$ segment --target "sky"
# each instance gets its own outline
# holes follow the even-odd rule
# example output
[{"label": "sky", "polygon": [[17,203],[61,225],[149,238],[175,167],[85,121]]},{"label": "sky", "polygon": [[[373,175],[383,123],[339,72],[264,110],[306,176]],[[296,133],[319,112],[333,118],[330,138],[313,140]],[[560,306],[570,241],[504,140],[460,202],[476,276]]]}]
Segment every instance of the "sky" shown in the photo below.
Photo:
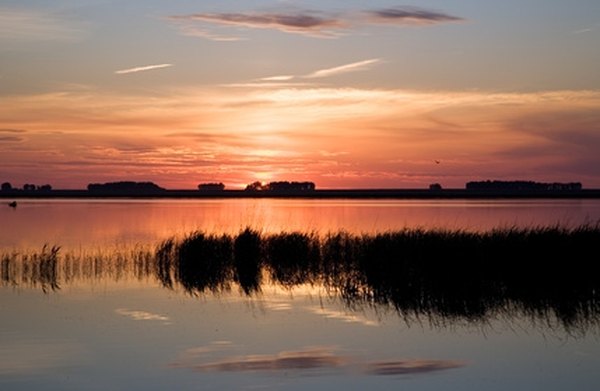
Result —
[{"label": "sky", "polygon": [[56,189],[80,189],[91,183],[127,180],[150,181],[170,189],[194,189],[199,183],[221,182],[233,190],[255,181],[314,181],[318,188],[423,188],[437,182],[446,188],[461,188],[470,180],[532,180],[544,182],[581,182],[585,188],[600,188],[600,2],[596,0],[503,0],[361,1],[345,0],[307,1],[61,0],[1,0],[0,5],[0,181],[19,187],[26,183],[50,184]]}]

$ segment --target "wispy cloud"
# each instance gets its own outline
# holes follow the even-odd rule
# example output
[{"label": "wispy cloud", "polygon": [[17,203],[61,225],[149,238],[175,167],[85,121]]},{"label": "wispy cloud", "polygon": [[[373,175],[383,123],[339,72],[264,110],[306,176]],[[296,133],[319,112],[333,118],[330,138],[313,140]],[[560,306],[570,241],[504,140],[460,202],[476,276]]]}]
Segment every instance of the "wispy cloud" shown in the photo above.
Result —
[{"label": "wispy cloud", "polygon": [[571,32],[570,35],[577,35],[589,33],[596,31],[600,25],[600,24],[597,24],[595,25],[579,29]]},{"label": "wispy cloud", "polygon": [[26,132],[26,130],[20,129],[4,128],[0,128],[0,142],[8,142],[12,143],[15,142],[20,142],[24,141],[24,138],[19,135],[22,134]]},{"label": "wispy cloud", "polygon": [[12,133],[10,134],[17,133],[24,133],[27,131],[23,129],[18,129],[4,128],[0,128],[0,133]]},{"label": "wispy cloud", "polygon": [[274,81],[278,82],[283,81],[288,81],[293,79],[297,76],[291,75],[280,75],[276,76],[273,76],[261,78],[258,80],[267,82]]},{"label": "wispy cloud", "polygon": [[[430,25],[443,23],[463,21],[463,18],[441,12],[415,7],[401,7],[370,10],[345,14],[293,9],[276,12],[205,13],[171,16],[167,19],[177,23],[199,22],[211,25],[249,28],[250,29],[270,29],[290,33],[320,38],[335,38],[346,35],[350,30],[364,25],[390,24],[395,25]],[[201,28],[201,33],[194,35],[212,39],[212,32]],[[182,34],[189,34],[184,27]]]},{"label": "wispy cloud", "polygon": [[24,140],[22,137],[12,136],[0,136],[0,142],[20,142]]},{"label": "wispy cloud", "polygon": [[164,64],[160,64],[144,66],[137,67],[120,70],[115,71],[115,74],[127,74],[140,72],[158,69],[165,68],[173,66],[173,64],[170,64],[166,63]]},{"label": "wispy cloud", "polygon": [[250,83],[234,84],[228,86],[247,87],[255,88],[266,87],[271,88],[274,86],[281,87],[283,83],[287,86],[298,86],[302,85],[294,80],[303,79],[313,79],[330,77],[346,73],[368,70],[373,66],[381,62],[381,59],[369,59],[333,67],[317,70],[305,75],[280,75],[264,77],[256,80]]},{"label": "wispy cloud", "polygon": [[463,18],[444,13],[411,6],[400,6],[402,7],[389,8],[367,11],[368,21],[375,24],[380,23],[384,23],[406,25],[427,25],[443,23],[464,21]]},{"label": "wispy cloud", "polygon": [[248,28],[269,29],[273,29],[289,33],[293,33],[309,35],[321,37],[328,37],[335,36],[334,30],[344,27],[345,23],[341,20],[332,17],[322,16],[318,12],[304,11],[294,13],[260,13],[256,12],[244,13],[199,13],[187,15],[170,16],[170,20],[179,21],[185,20],[192,21],[198,21],[216,24],[243,27]]},{"label": "wispy cloud", "polygon": [[245,82],[237,83],[229,83],[220,85],[221,87],[234,88],[259,89],[273,89],[294,88],[306,86],[311,85],[307,83],[301,83],[293,81],[293,79],[287,82],[280,82],[258,79],[258,81]]},{"label": "wispy cloud", "polygon": [[322,150],[318,152],[320,153],[319,154],[324,157],[331,158],[347,155],[350,153],[346,151],[336,151],[334,152],[330,151]]},{"label": "wispy cloud", "polygon": [[203,38],[208,39],[214,41],[225,42],[229,42],[242,41],[247,39],[242,37],[231,35],[226,35],[220,34],[185,23],[179,23],[179,29],[182,35],[186,36]]},{"label": "wispy cloud", "polygon": [[323,69],[315,71],[303,77],[306,78],[323,78],[345,73],[359,71],[368,69],[372,66],[380,62],[380,59],[367,59],[369,60],[364,60],[330,68]]},{"label": "wispy cloud", "polygon": [[15,8],[4,6],[0,6],[0,41],[5,40],[32,41],[73,41],[81,38],[82,32],[73,22],[58,14],[39,10],[35,10],[23,8]]}]

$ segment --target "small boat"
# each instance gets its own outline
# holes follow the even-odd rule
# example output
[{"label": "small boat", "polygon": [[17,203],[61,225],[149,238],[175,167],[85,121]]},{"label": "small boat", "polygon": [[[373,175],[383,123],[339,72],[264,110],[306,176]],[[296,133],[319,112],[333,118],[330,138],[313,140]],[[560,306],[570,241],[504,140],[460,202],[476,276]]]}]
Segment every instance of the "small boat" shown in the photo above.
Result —
[{"label": "small boat", "polygon": [[8,206],[14,208],[18,207],[17,206],[17,202],[15,201],[13,201],[9,203]]}]

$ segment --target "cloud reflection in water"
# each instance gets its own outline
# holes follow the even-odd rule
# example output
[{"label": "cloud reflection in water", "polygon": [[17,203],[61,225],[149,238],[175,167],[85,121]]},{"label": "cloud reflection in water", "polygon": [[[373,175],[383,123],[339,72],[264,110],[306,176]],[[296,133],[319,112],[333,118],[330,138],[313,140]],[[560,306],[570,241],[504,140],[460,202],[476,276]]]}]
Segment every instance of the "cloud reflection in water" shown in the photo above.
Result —
[{"label": "cloud reflection in water", "polygon": [[399,360],[397,361],[389,361],[369,363],[367,366],[367,373],[374,375],[401,375],[426,373],[450,369],[454,369],[464,367],[466,363],[452,360]]},{"label": "cloud reflection in water", "polygon": [[171,364],[171,367],[187,368],[200,372],[262,372],[295,371],[301,373],[308,373],[312,375],[330,370],[353,372],[357,369],[359,373],[371,375],[410,375],[430,373],[444,370],[457,369],[465,366],[465,362],[454,360],[417,359],[406,359],[368,362],[354,356],[341,354],[337,348],[330,346],[313,346],[291,351],[283,351],[273,354],[230,355],[220,359],[198,364],[197,359],[211,355],[219,355],[233,346],[229,343],[225,347],[214,343],[208,346],[189,349],[182,353],[178,362]]},{"label": "cloud reflection in water", "polygon": [[347,359],[334,353],[333,349],[325,347],[316,347],[297,351],[285,351],[271,355],[250,355],[233,357],[223,360],[200,365],[194,367],[195,370],[202,371],[236,372],[259,371],[300,370],[320,369],[329,368],[336,368],[346,363]]},{"label": "cloud reflection in water", "polygon": [[339,311],[322,307],[314,307],[307,307],[308,310],[313,313],[324,317],[327,319],[339,320],[346,323],[356,323],[361,324],[367,326],[377,326],[380,324],[377,322],[361,316],[347,313],[348,312]]},{"label": "cloud reflection in water", "polygon": [[122,315],[128,317],[133,320],[138,321],[161,321],[165,324],[171,324],[170,318],[166,316],[152,313],[144,311],[135,310],[131,310],[123,308],[115,309],[116,314]]}]

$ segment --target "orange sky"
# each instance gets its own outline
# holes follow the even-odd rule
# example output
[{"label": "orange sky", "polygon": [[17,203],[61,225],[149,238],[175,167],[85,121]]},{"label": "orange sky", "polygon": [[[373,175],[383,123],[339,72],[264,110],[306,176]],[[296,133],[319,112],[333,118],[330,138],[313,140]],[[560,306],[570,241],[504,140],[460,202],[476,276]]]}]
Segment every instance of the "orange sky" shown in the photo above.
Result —
[{"label": "orange sky", "polygon": [[255,180],[313,180],[320,188],[349,187],[424,187],[436,181],[447,187],[462,187],[467,180],[492,178],[507,179],[518,178],[545,181],[580,181],[598,187],[598,167],[592,165],[600,148],[600,93],[592,91],[564,91],[536,93],[427,92],[350,88],[224,86],[217,88],[188,88],[157,94],[139,96],[84,90],[13,97],[6,102],[0,114],[1,129],[2,176],[39,183],[51,181],[55,188],[84,188],[90,181],[149,180],[168,188],[193,188],[200,182],[221,181],[231,188],[241,187]]},{"label": "orange sky", "polygon": [[84,188],[90,183],[126,180],[152,181],[165,188],[194,189],[200,182],[222,182],[229,188],[241,188],[254,181],[294,180],[315,182],[318,188],[423,188],[432,183],[461,189],[467,181],[484,179],[580,182],[587,188],[600,188],[600,54],[598,49],[600,1],[550,2],[541,0],[492,2],[430,0],[407,6],[391,0],[347,0],[287,2],[264,0],[205,2],[142,0],[119,2],[104,0],[57,0],[48,5],[33,0],[5,1],[0,5],[0,180],[21,188],[25,183],[50,184],[55,188]]}]

